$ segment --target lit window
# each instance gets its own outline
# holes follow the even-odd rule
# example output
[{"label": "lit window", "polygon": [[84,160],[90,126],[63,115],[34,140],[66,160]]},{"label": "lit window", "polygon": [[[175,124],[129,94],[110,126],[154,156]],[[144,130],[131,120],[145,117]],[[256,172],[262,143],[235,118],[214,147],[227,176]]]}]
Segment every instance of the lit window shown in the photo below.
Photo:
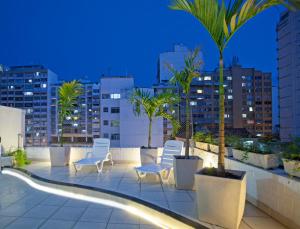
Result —
[{"label": "lit window", "polygon": [[230,118],[230,115],[228,114],[224,114],[224,118]]},{"label": "lit window", "polygon": [[195,101],[191,101],[190,104],[192,106],[196,106],[197,104],[197,102]]},{"label": "lit window", "polygon": [[68,116],[67,115],[66,120],[71,120],[71,118],[72,117]]},{"label": "lit window", "polygon": [[86,133],[86,130],[84,129],[81,131],[84,133]]},{"label": "lit window", "polygon": [[233,90],[232,89],[228,89],[228,93],[233,93]]},{"label": "lit window", "polygon": [[28,82],[31,83],[32,83],[32,79],[29,79]]},{"label": "lit window", "polygon": [[198,89],[197,92],[198,93],[200,94],[204,92],[203,91],[202,89]]},{"label": "lit window", "polygon": [[246,83],[242,83],[242,87],[246,87]]},{"label": "lit window", "polygon": [[33,92],[24,92],[25,97],[26,96],[29,96],[33,95]]},{"label": "lit window", "polygon": [[74,111],[75,114],[79,112],[78,111],[77,109],[75,110]]},{"label": "lit window", "polygon": [[199,76],[198,81],[202,81],[203,79],[204,78],[200,77]]},{"label": "lit window", "polygon": [[233,99],[233,96],[232,95],[228,95],[228,99],[231,100]]},{"label": "lit window", "polygon": [[39,76],[40,73],[38,72],[36,72],[36,76]]},{"label": "lit window", "polygon": [[211,76],[204,76],[204,80],[207,81],[211,80]]},{"label": "lit window", "polygon": [[247,114],[242,114],[243,119],[244,118],[247,118]]},{"label": "lit window", "polygon": [[227,80],[232,80],[232,76],[227,76]]},{"label": "lit window", "polygon": [[110,94],[110,98],[113,99],[119,99],[122,97],[120,96],[122,95],[118,94],[113,93],[115,94]]},{"label": "lit window", "polygon": [[247,124],[254,124],[254,121],[252,120],[247,120]]},{"label": "lit window", "polygon": [[74,123],[73,125],[74,127],[78,127],[78,123]]},{"label": "lit window", "polygon": [[246,79],[246,76],[241,76],[242,79]]},{"label": "lit window", "polygon": [[46,88],[47,86],[48,85],[44,83],[42,84],[41,85],[42,88]]},{"label": "lit window", "polygon": [[92,109],[89,109],[89,112],[92,112]]},{"label": "lit window", "polygon": [[255,136],[259,137],[263,135],[262,134],[259,133]]},{"label": "lit window", "polygon": [[249,107],[249,111],[253,112],[251,111],[253,111],[253,107]]}]

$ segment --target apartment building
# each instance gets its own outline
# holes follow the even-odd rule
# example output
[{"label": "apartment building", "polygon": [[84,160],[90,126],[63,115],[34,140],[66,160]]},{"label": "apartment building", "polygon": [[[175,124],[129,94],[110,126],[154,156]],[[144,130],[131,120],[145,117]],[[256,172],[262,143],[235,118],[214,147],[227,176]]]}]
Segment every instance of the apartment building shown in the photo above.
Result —
[{"label": "apartment building", "polygon": [[[75,145],[91,144],[93,138],[100,138],[100,84],[85,80],[79,80],[82,86],[82,94],[79,98],[76,106],[73,110],[72,116],[68,117],[63,126],[64,130],[64,142]],[[61,82],[51,86],[51,144],[57,144],[60,139],[60,135],[61,127],[59,123],[59,87],[63,84]]]},{"label": "apartment building", "polygon": [[280,19],[277,25],[277,50],[278,72],[278,81],[279,89],[278,87],[279,99],[279,115],[280,137],[282,141],[290,141],[292,137],[300,136],[300,12],[285,11],[281,14]]},{"label": "apartment building", "polygon": [[[238,58],[234,57],[230,66],[224,69],[225,93],[225,125],[227,130],[234,134],[241,134],[255,136],[264,136],[272,133],[272,78],[271,73],[265,73],[253,68],[244,68],[238,62]],[[216,133],[218,132],[219,98],[219,73],[218,69],[211,71],[201,71],[201,76],[193,80],[191,87],[191,100],[190,104],[191,112],[191,135],[197,131],[210,131]],[[157,83],[154,87],[156,91],[162,91],[162,89],[171,87],[176,93],[176,89],[167,82],[172,76],[163,63],[167,63],[180,72],[184,66],[184,58],[190,53],[188,49],[181,45],[175,46],[174,51],[161,54],[159,60]],[[177,89],[182,99],[179,105],[178,116],[182,125],[185,125],[186,120],[185,113],[185,95],[179,87]],[[170,132],[170,125],[164,125],[164,131],[165,135]],[[185,136],[184,127],[179,134]]]},{"label": "apartment building", "polygon": [[[100,104],[101,110],[101,137],[110,138],[112,147],[134,147],[147,146],[148,134],[148,118],[143,114],[138,117],[134,114],[132,105],[129,100],[130,97],[135,87],[133,77],[129,76],[103,76],[100,80],[100,88],[101,100]],[[159,147],[163,145],[163,121],[160,117],[153,121],[152,134],[152,147],[156,146]],[[142,89],[148,91],[152,94],[154,94],[154,89]]]},{"label": "apartment building", "polygon": [[25,118],[25,145],[30,146],[40,146],[47,145],[51,138],[50,107],[51,100],[50,99],[50,85],[57,82],[57,75],[50,70],[41,65],[28,65],[24,66],[14,66],[7,68],[2,66],[0,73],[0,104],[4,106],[13,107],[25,110],[26,113]]}]

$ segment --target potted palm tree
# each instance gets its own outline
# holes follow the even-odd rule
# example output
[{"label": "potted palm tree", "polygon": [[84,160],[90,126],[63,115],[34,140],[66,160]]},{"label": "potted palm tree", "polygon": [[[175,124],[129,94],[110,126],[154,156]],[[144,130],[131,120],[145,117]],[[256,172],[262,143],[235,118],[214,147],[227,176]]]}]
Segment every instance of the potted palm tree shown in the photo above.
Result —
[{"label": "potted palm tree", "polygon": [[174,166],[174,172],[175,182],[176,188],[181,189],[193,189],[194,185],[194,175],[203,165],[203,161],[200,157],[196,156],[190,156],[189,153],[191,133],[190,132],[190,127],[191,123],[190,118],[191,113],[190,110],[190,86],[193,79],[199,77],[199,70],[202,64],[202,61],[199,57],[199,50],[197,47],[192,53],[185,58],[185,66],[183,70],[179,71],[175,69],[170,66],[168,66],[173,75],[174,76],[170,79],[170,83],[178,85],[182,89],[185,96],[185,111],[186,115],[185,136],[185,156],[175,156],[175,159],[173,160]]},{"label": "potted palm tree", "polygon": [[50,147],[50,156],[51,166],[64,166],[69,164],[70,154],[70,147],[64,145],[64,125],[67,118],[73,116],[73,111],[77,104],[78,97],[82,94],[82,88],[80,82],[73,80],[75,81],[67,82],[63,83],[59,90],[59,123],[60,129],[59,133],[60,135],[59,139],[60,145],[59,147],[53,147],[55,146]]},{"label": "potted palm tree", "polygon": [[149,121],[148,126],[148,142],[147,146],[142,146],[140,149],[141,164],[143,165],[147,164],[156,163],[158,151],[157,152],[157,147],[152,147],[152,124],[154,119],[160,117],[164,118],[171,121],[173,128],[173,136],[177,132],[179,128],[179,124],[178,122],[172,113],[172,107],[179,102],[179,97],[169,91],[153,96],[151,95],[149,91],[144,90],[140,89],[135,89],[130,97],[130,101],[133,106],[133,110],[135,115],[139,116],[143,113],[147,116]]},{"label": "potted palm tree", "polygon": [[[225,136],[224,113],[225,113],[224,100],[223,53],[228,43],[237,31],[251,19],[268,8],[283,4],[286,6],[294,6],[299,7],[298,0],[264,0],[260,1],[256,0],[233,0],[228,2],[216,0],[173,0],[171,8],[175,10],[179,10],[187,12],[194,16],[206,29],[215,43],[219,51],[219,140],[218,169],[204,169],[196,175],[198,211],[198,216],[200,220],[213,223],[228,228],[237,228],[242,218],[245,204],[246,190],[246,176],[244,171],[233,171],[225,170]],[[207,206],[214,206],[208,208]]]}]

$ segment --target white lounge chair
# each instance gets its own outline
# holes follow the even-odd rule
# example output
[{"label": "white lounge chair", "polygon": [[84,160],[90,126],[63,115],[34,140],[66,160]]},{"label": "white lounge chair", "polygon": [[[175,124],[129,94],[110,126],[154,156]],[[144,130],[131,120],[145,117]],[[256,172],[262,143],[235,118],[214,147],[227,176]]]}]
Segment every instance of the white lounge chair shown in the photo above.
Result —
[{"label": "white lounge chair", "polygon": [[167,173],[167,178],[164,180],[169,180],[171,170],[173,169],[173,160],[175,155],[181,155],[183,150],[183,147],[184,143],[180,141],[170,140],[169,140],[165,142],[160,164],[150,164],[138,167],[135,168],[138,178],[138,182],[139,181],[141,185],[141,178],[147,174],[155,174],[159,177],[161,185],[163,184],[163,178],[162,173],[166,171]]},{"label": "white lounge chair", "polygon": [[96,138],[98,139],[94,139],[93,150],[92,152],[88,152],[86,153],[86,157],[80,160],[73,163],[76,172],[82,168],[84,166],[88,166],[95,165],[97,168],[98,173],[102,172],[104,162],[109,161],[111,162],[111,165],[113,165],[112,155],[109,151],[110,145],[110,141],[109,139],[101,138]]}]

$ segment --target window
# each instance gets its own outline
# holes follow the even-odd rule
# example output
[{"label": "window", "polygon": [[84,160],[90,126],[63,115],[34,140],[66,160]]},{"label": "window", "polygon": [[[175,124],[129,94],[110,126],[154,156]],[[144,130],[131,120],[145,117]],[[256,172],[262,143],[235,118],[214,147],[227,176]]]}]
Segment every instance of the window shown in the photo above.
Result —
[{"label": "window", "polygon": [[243,119],[244,118],[247,118],[247,114],[242,114]]},{"label": "window", "polygon": [[233,99],[233,96],[232,95],[228,95],[228,99],[231,100]]},{"label": "window", "polygon": [[191,101],[190,104],[192,106],[196,106],[197,104],[197,102],[195,101]]},{"label": "window", "polygon": [[202,94],[203,92],[203,90],[202,89],[198,89],[197,92],[197,93]]},{"label": "window", "polygon": [[204,76],[204,80],[207,81],[211,80],[211,76]]},{"label": "window", "polygon": [[253,112],[251,111],[253,111],[253,107],[249,107],[249,111]]},{"label": "window", "polygon": [[120,140],[120,134],[112,134],[111,136],[111,140]]},{"label": "window", "polygon": [[47,88],[47,84],[43,83],[42,85],[41,83],[41,88]]},{"label": "window", "polygon": [[111,127],[119,127],[120,123],[120,121],[118,120],[112,120],[111,123]]},{"label": "window", "polygon": [[111,109],[111,113],[120,113],[120,108],[118,107],[112,107]]},{"label": "window", "polygon": [[108,107],[103,107],[103,112],[108,112]]},{"label": "window", "polygon": [[104,126],[108,126],[109,121],[107,120],[103,120],[103,124]]},{"label": "window", "polygon": [[228,80],[232,80],[232,76],[227,76],[227,80],[230,81]]},{"label": "window", "polygon": [[119,94],[113,93],[115,94],[110,94],[110,98],[113,99],[120,99],[121,97],[121,95]]},{"label": "window", "polygon": [[102,94],[102,99],[109,99],[110,98],[110,94]]},{"label": "window", "polygon": [[107,133],[103,133],[103,138],[109,138],[109,134]]},{"label": "window", "polygon": [[33,95],[33,92],[24,92],[24,95],[27,96]]}]

